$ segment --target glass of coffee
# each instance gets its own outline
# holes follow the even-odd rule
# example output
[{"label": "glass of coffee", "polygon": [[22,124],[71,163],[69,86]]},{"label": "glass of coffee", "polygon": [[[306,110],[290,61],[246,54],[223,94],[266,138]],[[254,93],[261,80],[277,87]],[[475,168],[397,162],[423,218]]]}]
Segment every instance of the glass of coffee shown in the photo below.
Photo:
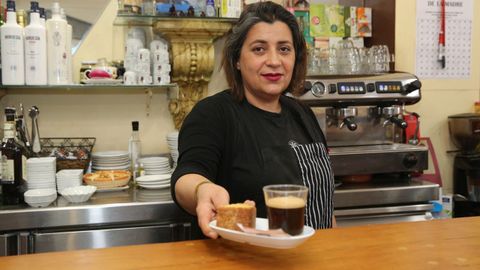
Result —
[{"label": "glass of coffee", "polygon": [[306,202],[307,200],[308,188],[302,185],[282,184],[277,185],[268,185],[263,188],[269,224],[269,229],[282,229],[287,233],[291,235],[298,235],[303,232],[304,224],[304,217]]}]

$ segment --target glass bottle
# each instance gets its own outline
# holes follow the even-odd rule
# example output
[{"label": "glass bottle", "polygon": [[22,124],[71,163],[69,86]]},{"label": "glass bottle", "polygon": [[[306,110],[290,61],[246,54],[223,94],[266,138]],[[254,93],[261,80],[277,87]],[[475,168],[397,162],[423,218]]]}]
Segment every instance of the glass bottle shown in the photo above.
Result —
[{"label": "glass bottle", "polygon": [[22,154],[22,150],[16,141],[15,112],[15,108],[11,107],[6,107],[5,110],[4,137],[0,147],[1,155],[1,167],[2,203],[5,205],[11,205],[23,203],[23,196],[25,184],[23,167],[26,162],[26,158],[24,154]]},{"label": "glass bottle", "polygon": [[141,143],[139,133],[139,122],[137,121],[132,121],[132,132],[129,141],[129,153],[130,159],[131,165],[130,163],[132,174],[136,175],[137,171],[136,170],[138,167],[134,166],[137,164],[138,159],[141,155]]}]

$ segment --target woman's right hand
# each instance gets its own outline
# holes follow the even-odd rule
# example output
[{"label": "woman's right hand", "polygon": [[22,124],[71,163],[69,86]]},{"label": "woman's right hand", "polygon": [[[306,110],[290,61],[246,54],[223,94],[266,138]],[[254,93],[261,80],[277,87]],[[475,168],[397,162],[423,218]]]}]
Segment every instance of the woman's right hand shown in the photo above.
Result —
[{"label": "woman's right hand", "polygon": [[220,206],[224,205],[229,204],[229,194],[227,190],[221,186],[217,185],[213,183],[202,184],[198,189],[197,194],[197,199],[196,212],[198,220],[199,227],[200,227],[204,235],[210,238],[216,239],[218,235],[215,231],[210,228],[209,223],[215,218],[216,214],[216,209]]}]

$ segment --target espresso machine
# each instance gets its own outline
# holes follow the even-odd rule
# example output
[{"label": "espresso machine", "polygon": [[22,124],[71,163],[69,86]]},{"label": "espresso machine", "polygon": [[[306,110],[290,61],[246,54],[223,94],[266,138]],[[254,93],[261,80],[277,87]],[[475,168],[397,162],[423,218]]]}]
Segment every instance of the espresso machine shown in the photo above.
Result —
[{"label": "espresso machine", "polygon": [[423,220],[431,218],[432,205],[429,201],[438,199],[439,185],[421,179],[421,171],[428,169],[428,147],[421,145],[413,145],[405,143],[404,132],[408,125],[403,118],[406,106],[417,103],[421,98],[421,84],[417,77],[411,74],[398,72],[385,74],[350,76],[306,76],[305,93],[297,98],[311,107],[316,115],[320,125],[325,134],[336,182],[334,197],[335,216],[339,226],[376,223]]},{"label": "espresso machine", "polygon": [[453,143],[458,149],[454,159],[454,177],[453,175],[454,200],[453,217],[480,216],[480,114],[468,113],[461,114],[448,116],[448,121],[450,137]]}]

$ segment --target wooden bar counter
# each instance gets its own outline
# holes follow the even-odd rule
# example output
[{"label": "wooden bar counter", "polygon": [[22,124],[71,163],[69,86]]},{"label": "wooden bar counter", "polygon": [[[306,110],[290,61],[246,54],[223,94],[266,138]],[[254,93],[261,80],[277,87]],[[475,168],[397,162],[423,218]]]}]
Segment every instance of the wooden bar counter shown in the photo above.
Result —
[{"label": "wooden bar counter", "polygon": [[201,240],[110,248],[49,253],[4,257],[0,257],[0,269],[30,270],[75,269],[89,270],[96,269],[258,269],[420,269],[480,269],[480,217],[428,221],[329,229],[317,231],[314,236],[298,247],[286,250],[265,248],[242,244],[223,239],[213,240]]}]

